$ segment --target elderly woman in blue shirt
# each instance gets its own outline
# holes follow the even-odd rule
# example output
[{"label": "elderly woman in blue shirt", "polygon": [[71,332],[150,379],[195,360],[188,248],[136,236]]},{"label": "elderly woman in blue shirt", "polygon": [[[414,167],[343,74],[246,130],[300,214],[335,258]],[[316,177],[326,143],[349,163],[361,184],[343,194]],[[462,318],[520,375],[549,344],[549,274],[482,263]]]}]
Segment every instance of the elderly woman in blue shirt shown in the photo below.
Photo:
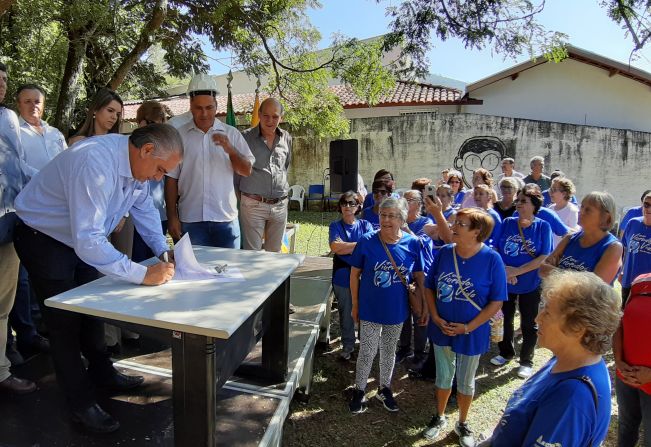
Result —
[{"label": "elderly woman in blue shirt", "polygon": [[367,408],[365,393],[367,382],[378,348],[380,353],[379,366],[380,373],[377,397],[389,412],[399,411],[391,389],[391,381],[395,360],[396,347],[403,323],[409,314],[408,290],[406,284],[417,283],[416,293],[421,299],[424,283],[423,258],[419,240],[415,237],[402,230],[407,220],[407,203],[405,199],[386,198],[379,204],[379,215],[380,227],[379,231],[365,234],[357,243],[350,259],[351,270],[350,287],[352,298],[352,314],[354,319],[360,321],[360,348],[357,361],[355,387],[349,408],[353,414],[364,412]]},{"label": "elderly woman in blue shirt", "polygon": [[457,400],[459,408],[459,419],[454,428],[462,446],[474,446],[474,437],[467,420],[475,389],[475,375],[481,355],[489,350],[490,332],[489,319],[499,311],[507,296],[506,270],[500,255],[484,243],[492,232],[494,223],[493,219],[486,211],[475,208],[467,208],[459,211],[452,227],[452,243],[444,246],[438,250],[427,277],[425,294],[431,317],[429,328],[430,341],[434,344],[436,364],[436,411],[424,433],[425,438],[432,440],[437,439],[447,424],[445,413],[455,374],[457,381]]}]

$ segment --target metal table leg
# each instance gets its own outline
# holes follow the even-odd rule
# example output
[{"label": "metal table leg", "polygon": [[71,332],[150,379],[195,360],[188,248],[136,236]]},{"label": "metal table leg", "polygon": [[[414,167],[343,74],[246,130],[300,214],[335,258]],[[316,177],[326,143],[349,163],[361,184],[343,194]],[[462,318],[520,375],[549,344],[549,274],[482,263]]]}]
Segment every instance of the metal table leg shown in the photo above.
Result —
[{"label": "metal table leg", "polygon": [[211,447],[215,445],[216,401],[217,392],[215,378],[215,344],[213,338],[204,336],[177,332],[172,333],[173,392],[174,438],[176,447],[197,446]]}]

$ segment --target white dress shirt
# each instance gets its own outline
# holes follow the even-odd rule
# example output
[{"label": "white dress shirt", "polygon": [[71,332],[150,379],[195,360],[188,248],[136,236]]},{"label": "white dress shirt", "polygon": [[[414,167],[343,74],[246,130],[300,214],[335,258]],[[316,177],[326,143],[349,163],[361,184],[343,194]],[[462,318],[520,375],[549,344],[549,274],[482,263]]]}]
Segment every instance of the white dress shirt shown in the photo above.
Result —
[{"label": "white dress shirt", "polygon": [[21,117],[19,119],[22,143],[25,154],[26,162],[28,165],[38,170],[42,168],[60,152],[66,149],[67,145],[64,137],[60,131],[41,120],[41,125],[43,130],[43,134],[40,133],[32,126]]},{"label": "white dress shirt", "polygon": [[149,183],[135,180],[132,175],[129,157],[128,136],[111,134],[86,138],[67,150],[62,152],[33,177],[16,199],[15,206],[18,216],[29,226],[74,249],[80,259],[104,274],[118,277],[137,284],[142,283],[146,273],[146,267],[130,261],[127,256],[115,249],[107,238],[123,216],[130,212],[136,228],[143,239],[156,255],[160,255],[169,248],[160,228],[160,220],[149,193]]},{"label": "white dress shirt", "polygon": [[184,155],[182,163],[166,175],[172,178],[178,179],[178,189],[179,197],[178,208],[180,221],[186,223],[211,221],[216,222],[230,222],[238,218],[236,195],[233,182],[234,172],[229,156],[221,146],[215,145],[211,138],[214,133],[225,133],[231,144],[239,153],[253,164],[256,160],[239,130],[216,119],[214,125],[205,133],[196,127],[194,121],[185,124],[178,129],[184,144]]}]

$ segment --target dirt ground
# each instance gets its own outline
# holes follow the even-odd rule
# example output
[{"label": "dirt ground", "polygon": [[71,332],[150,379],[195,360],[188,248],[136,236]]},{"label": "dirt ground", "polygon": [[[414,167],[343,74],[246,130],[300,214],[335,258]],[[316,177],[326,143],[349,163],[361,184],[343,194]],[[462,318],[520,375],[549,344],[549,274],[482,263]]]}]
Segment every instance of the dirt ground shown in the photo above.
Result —
[{"label": "dirt ground", "polygon": [[[458,417],[456,402],[452,399],[447,409],[448,425],[444,434],[436,441],[427,441],[421,434],[435,411],[434,382],[408,378],[406,364],[397,365],[394,372],[392,388],[400,409],[398,413],[389,413],[375,397],[377,385],[377,359],[366,390],[369,401],[369,411],[359,415],[351,415],[348,410],[349,388],[354,383],[355,357],[349,361],[340,360],[339,328],[337,311],[333,308],[331,328],[332,338],[329,346],[316,349],[314,382],[308,402],[304,403],[294,399],[284,427],[283,446],[337,447],[342,446],[366,447],[385,446],[458,446],[458,438],[453,431],[453,426]],[[512,362],[502,367],[494,367],[488,360],[497,353],[497,347],[492,345],[492,350],[482,357],[477,373],[477,388],[475,398],[469,414],[469,422],[477,438],[480,433],[490,434],[498,421],[508,398],[524,382],[516,374],[518,363]],[[617,406],[613,395],[613,414],[610,431],[604,446],[616,446],[615,435],[617,416]],[[535,356],[535,370],[540,367],[550,359],[552,353],[539,347]],[[612,355],[605,357],[610,369],[614,369]]]}]

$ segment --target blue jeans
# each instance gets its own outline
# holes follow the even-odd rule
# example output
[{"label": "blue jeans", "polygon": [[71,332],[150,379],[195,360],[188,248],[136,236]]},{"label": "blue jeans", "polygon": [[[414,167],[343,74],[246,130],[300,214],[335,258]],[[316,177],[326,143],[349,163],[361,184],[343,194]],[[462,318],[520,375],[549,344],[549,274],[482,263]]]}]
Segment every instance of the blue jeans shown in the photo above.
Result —
[{"label": "blue jeans", "polygon": [[333,284],[334,294],[338,301],[338,309],[340,321],[340,327],[343,349],[350,350],[354,349],[355,341],[355,327],[351,312],[352,312],[352,296],[349,288],[336,285]]},{"label": "blue jeans", "polygon": [[241,248],[240,241],[240,228],[238,218],[230,222],[202,222],[182,223],[182,231],[189,233],[192,244],[206,246],[237,249]]},{"label": "blue jeans", "polygon": [[[138,263],[155,256],[155,255],[147,245],[142,238],[135,227],[134,230],[133,238],[132,255],[132,261],[137,262]],[[162,232],[165,236],[167,232],[167,221],[161,221]]]},{"label": "blue jeans", "polygon": [[644,430],[644,441],[641,445],[646,447],[651,446],[651,396],[640,390],[629,386],[625,384],[617,377],[615,381],[616,394],[618,406],[618,426],[617,443],[618,447],[634,447],[638,442],[640,425],[642,425]]}]

